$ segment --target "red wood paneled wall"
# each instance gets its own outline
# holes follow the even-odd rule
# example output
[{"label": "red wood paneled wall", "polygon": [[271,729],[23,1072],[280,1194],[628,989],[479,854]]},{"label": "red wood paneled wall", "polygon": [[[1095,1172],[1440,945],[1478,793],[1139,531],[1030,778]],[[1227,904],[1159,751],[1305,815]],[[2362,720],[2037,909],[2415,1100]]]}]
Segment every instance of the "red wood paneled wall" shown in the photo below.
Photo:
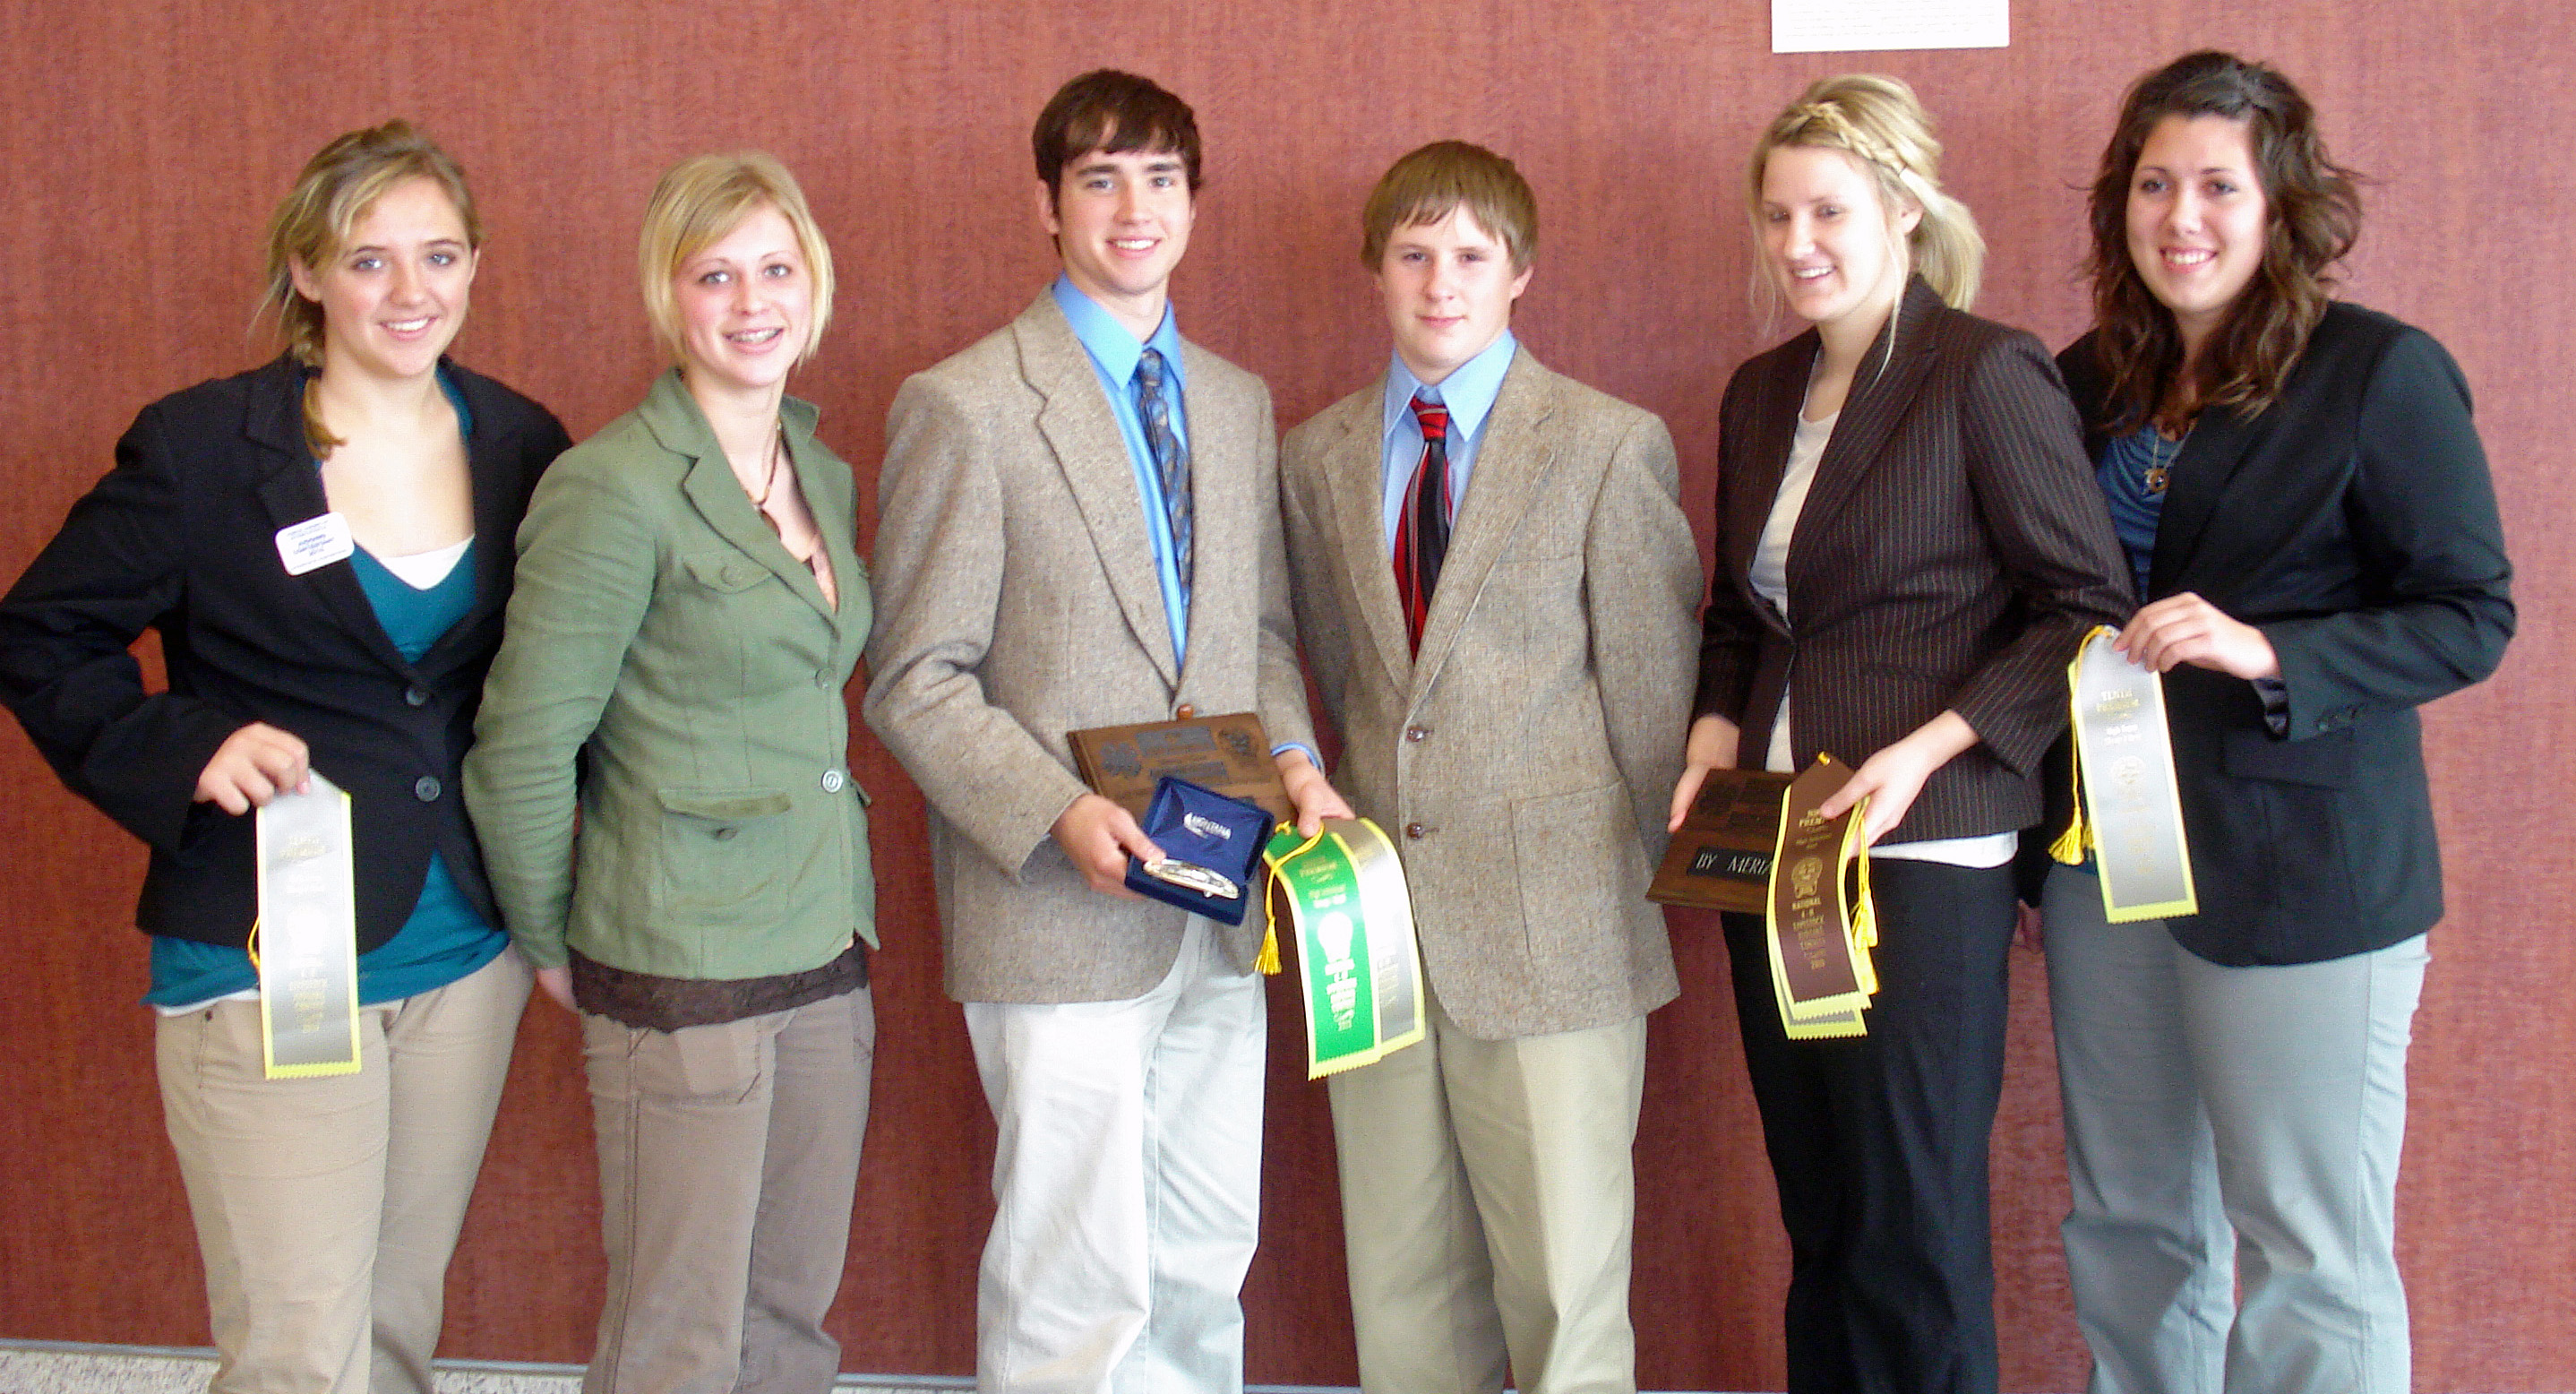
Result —
[{"label": "red wood paneled wall", "polygon": [[[2576,660],[2559,600],[2576,580],[2564,386],[2576,347],[2576,111],[2564,97],[2576,36],[2551,0],[2251,6],[2208,0],[2020,1],[2008,50],[1773,57],[1764,0],[1309,0],[1284,6],[1151,0],[874,0],[869,5],[576,0],[274,6],[231,0],[20,0],[0,10],[0,260],[0,574],[14,575],[108,460],[108,444],[142,402],[265,356],[245,339],[263,218],[308,153],[336,131],[399,113],[421,120],[469,165],[491,235],[461,356],[542,398],[583,435],[634,401],[655,368],[633,286],[633,230],[650,183],[673,158],[712,147],[765,146],[801,173],[842,264],[842,294],[827,349],[799,381],[872,500],[883,413],[900,379],[1003,322],[1042,286],[1052,260],[1032,216],[1026,126],[1062,78],[1103,63],[1154,73],[1197,105],[1210,178],[1176,302],[1189,333],[1267,377],[1291,425],[1376,371],[1384,336],[1354,252],[1358,202],[1389,159],[1428,138],[1468,137],[1512,154],[1540,192],[1545,242],[1519,328],[1551,365],[1663,413],[1680,443],[1692,515],[1706,537],[1717,391],[1734,363],[1773,336],[1749,311],[1740,163],[1758,125],[1814,76],[1872,66],[1914,81],[1944,126],[1951,184],[1980,215],[1993,250],[1982,310],[2063,343],[2082,327],[2078,197],[2125,82],[2187,46],[2224,45],[2281,62],[2319,102],[2338,155],[2376,176],[2348,294],[2435,331],[2473,380],[2520,570],[2523,633],[2499,678],[2430,712],[2430,745],[2453,889],[2418,1027],[2401,1233],[2427,1390],[2576,1388],[2576,1329],[2533,1317],[2565,1308],[2576,1241],[2576,1109],[2563,1085],[2576,1019],[2560,1002],[2576,961],[2564,924],[2576,887],[2560,829]],[[206,1332],[188,1221],[156,1113],[140,941],[126,921],[141,856],[0,725],[0,1038],[15,1082],[0,1105],[0,1337],[195,1344]],[[878,798],[883,1048],[839,1329],[853,1370],[967,1372],[990,1133],[957,1012],[940,998],[918,797],[865,735],[855,761]],[[1644,1383],[1662,1388],[1777,1389],[1783,1251],[1711,925],[1676,920],[1687,995],[1654,1019],[1634,1293]],[[543,1002],[530,1009],[501,1124],[452,1279],[449,1354],[565,1361],[585,1354],[599,1277],[587,1109],[571,1022]],[[1247,1290],[1254,1380],[1352,1380],[1326,1111],[1290,1058],[1296,1009],[1279,997],[1265,1244]],[[2011,1074],[1994,1166],[2006,1389],[2070,1390],[2083,1376],[2054,1230],[2065,1203],[2038,961],[2018,960]]]}]

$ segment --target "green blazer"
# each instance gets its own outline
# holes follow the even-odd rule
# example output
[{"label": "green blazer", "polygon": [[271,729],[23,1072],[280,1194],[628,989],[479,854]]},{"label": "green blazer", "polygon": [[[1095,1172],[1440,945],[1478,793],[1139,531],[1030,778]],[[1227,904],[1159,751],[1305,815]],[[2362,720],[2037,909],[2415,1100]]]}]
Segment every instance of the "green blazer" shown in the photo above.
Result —
[{"label": "green blazer", "polygon": [[781,411],[791,461],[827,548],[840,598],[837,614],[752,505],[675,370],[660,377],[641,405],[558,459],[534,497],[518,535],[517,583],[464,772],[465,794],[509,931],[530,961],[543,968],[566,963],[568,949],[615,968],[670,977],[739,980],[814,969],[839,955],[855,936],[875,944],[865,796],[849,774],[844,691],[873,625],[870,587],[854,548],[854,483],[849,467],[814,437],[815,409],[790,397]]}]

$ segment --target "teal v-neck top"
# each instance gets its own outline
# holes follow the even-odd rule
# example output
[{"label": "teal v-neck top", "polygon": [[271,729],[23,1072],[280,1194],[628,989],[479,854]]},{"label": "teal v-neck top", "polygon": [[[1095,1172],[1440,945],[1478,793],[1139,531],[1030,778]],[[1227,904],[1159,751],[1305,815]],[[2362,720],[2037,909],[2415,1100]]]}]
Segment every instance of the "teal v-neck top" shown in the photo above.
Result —
[{"label": "teal v-neck top", "polygon": [[[392,938],[358,958],[360,1003],[367,1005],[396,1000],[457,982],[486,965],[507,947],[507,936],[479,915],[461,891],[440,854],[433,852],[414,912]],[[426,590],[412,588],[363,548],[354,548],[349,560],[380,626],[406,661],[417,661],[472,608],[475,597],[475,550],[481,540],[471,539],[444,577]],[[245,949],[154,935],[151,953],[151,989],[143,1001],[160,1008],[186,1008],[257,988],[258,975]],[[471,433],[464,403],[442,373],[441,379],[457,409],[461,431]]]}]

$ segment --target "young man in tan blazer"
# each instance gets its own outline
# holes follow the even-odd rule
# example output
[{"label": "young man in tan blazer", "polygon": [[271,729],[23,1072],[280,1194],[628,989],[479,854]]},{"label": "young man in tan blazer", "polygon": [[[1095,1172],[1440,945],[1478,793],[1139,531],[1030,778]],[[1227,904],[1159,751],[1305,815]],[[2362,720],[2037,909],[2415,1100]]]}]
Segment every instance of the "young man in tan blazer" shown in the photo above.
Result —
[{"label": "young man in tan blazer", "polygon": [[997,1132],[995,1221],[982,1259],[978,1297],[978,1383],[982,1390],[1240,1389],[1240,1287],[1255,1243],[1265,1050],[1264,992],[1253,969],[1261,921],[1231,929],[1125,891],[1126,857],[1157,855],[1133,818],[1076,778],[1068,731],[1251,709],[1260,713],[1303,821],[1349,813],[1315,765],[1287,593],[1270,400],[1262,382],[1178,337],[1166,286],[1191,233],[1201,154],[1191,109],[1145,78],[1101,70],[1068,82],[1040,116],[1033,137],[1038,218],[1057,242],[1063,275],[1010,325],[905,383],[890,412],[877,547],[879,615],[865,715],[926,794],[949,994],[962,1003]]},{"label": "young man in tan blazer", "polygon": [[1283,448],[1283,498],[1298,623],[1343,751],[1336,781],[1394,836],[1405,864],[1433,1005],[1427,1041],[1330,1081],[1362,1385],[1401,1394],[1494,1394],[1510,1376],[1525,1394],[1634,1389],[1634,1340],[1627,1313],[1633,1204],[1631,1152],[1641,1093],[1646,1014],[1678,993],[1662,915],[1644,899],[1681,755],[1696,659],[1697,550],[1680,507],[1670,434],[1656,416],[1548,372],[1509,333],[1510,310],[1531,276],[1537,213],[1529,188],[1507,159],[1471,145],[1444,141],[1398,160],[1368,200],[1362,257],[1376,277],[1395,342],[1386,374],[1290,433]]}]

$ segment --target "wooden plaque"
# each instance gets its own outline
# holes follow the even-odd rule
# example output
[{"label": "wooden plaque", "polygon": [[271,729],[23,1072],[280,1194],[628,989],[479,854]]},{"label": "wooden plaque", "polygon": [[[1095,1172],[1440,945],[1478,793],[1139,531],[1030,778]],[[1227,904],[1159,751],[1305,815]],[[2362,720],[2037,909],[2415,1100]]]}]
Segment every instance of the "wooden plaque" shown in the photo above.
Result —
[{"label": "wooden plaque", "polygon": [[1239,713],[1069,732],[1068,738],[1078,773],[1094,790],[1120,804],[1143,823],[1160,779],[1168,775],[1259,805],[1275,819],[1286,821],[1295,817],[1261,723],[1256,713]]},{"label": "wooden plaque", "polygon": [[1649,900],[1676,906],[1760,914],[1766,911],[1772,862],[1780,831],[1781,808],[1793,776],[1752,770],[1714,770],[1709,773],[1648,890]]}]

